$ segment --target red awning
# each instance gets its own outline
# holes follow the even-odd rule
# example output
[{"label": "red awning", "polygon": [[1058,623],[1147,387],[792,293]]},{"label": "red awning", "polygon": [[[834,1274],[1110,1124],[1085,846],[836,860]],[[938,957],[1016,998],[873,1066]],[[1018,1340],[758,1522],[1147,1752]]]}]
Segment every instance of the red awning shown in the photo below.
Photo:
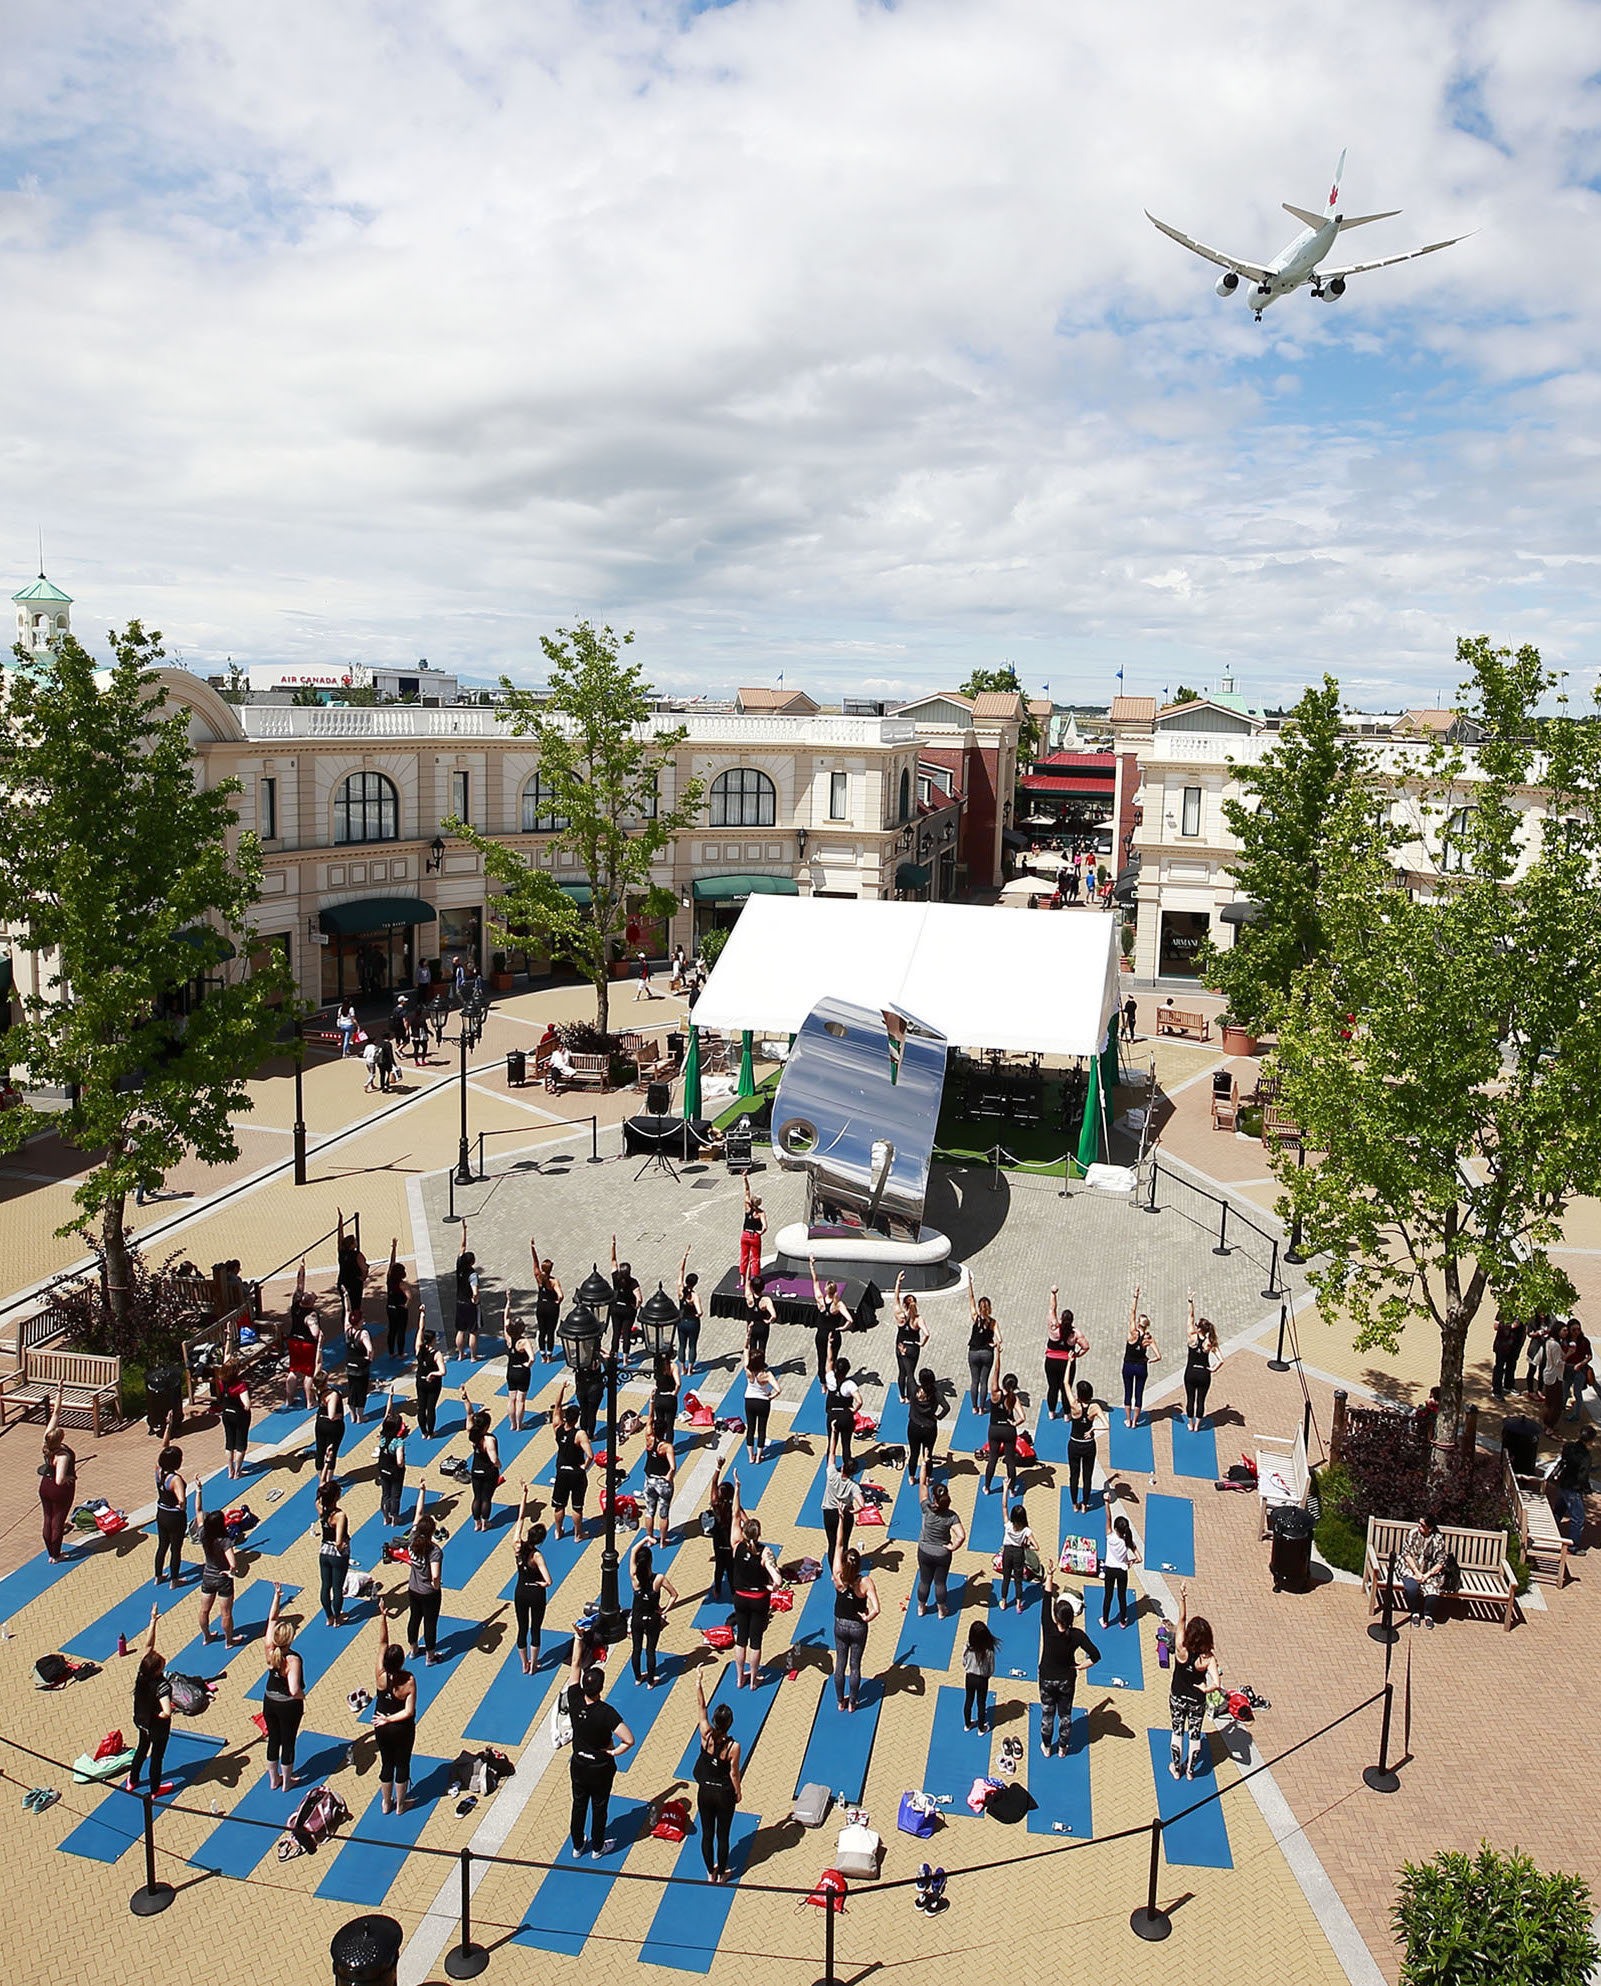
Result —
[{"label": "red awning", "polygon": [[1110,769],[1104,776],[1095,773],[1049,774],[1034,772],[1025,775],[1019,783],[1024,792],[1043,795],[1089,795],[1110,799],[1114,797],[1115,781]]}]

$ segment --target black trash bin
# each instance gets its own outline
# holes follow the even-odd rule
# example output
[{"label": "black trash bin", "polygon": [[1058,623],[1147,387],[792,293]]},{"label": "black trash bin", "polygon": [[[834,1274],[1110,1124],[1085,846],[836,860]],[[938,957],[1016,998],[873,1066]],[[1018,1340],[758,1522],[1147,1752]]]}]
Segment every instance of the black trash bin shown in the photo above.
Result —
[{"label": "black trash bin", "polygon": [[1301,1505],[1284,1505],[1272,1512],[1273,1537],[1270,1564],[1275,1592],[1288,1586],[1304,1592],[1311,1584],[1311,1556],[1314,1520],[1310,1512]]},{"label": "black trash bin", "polygon": [[395,1986],[398,1962],[404,1939],[403,1929],[397,1921],[385,1915],[371,1914],[350,1921],[335,1934],[330,1945],[334,1986]]},{"label": "black trash bin", "polygon": [[1514,1415],[1503,1420],[1501,1435],[1503,1449],[1510,1461],[1515,1475],[1526,1476],[1536,1474],[1538,1467],[1541,1427],[1539,1422],[1528,1416]]},{"label": "black trash bin", "polygon": [[507,1081],[509,1087],[519,1087],[527,1085],[527,1060],[525,1050],[508,1051],[506,1058]]},{"label": "black trash bin", "polygon": [[176,1412],[181,1417],[184,1390],[182,1370],[176,1366],[148,1369],[145,1375],[147,1429],[152,1434],[159,1435],[165,1433],[170,1416]]}]

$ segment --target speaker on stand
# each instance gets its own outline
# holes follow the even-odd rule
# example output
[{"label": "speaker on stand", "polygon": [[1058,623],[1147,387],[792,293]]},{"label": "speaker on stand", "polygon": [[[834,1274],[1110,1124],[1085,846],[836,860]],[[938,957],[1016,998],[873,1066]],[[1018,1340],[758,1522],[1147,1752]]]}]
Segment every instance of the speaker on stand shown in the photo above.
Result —
[{"label": "speaker on stand", "polygon": [[646,1097],[645,1114],[657,1117],[664,1117],[671,1114],[671,1085],[665,1082],[653,1081],[648,1084]]}]

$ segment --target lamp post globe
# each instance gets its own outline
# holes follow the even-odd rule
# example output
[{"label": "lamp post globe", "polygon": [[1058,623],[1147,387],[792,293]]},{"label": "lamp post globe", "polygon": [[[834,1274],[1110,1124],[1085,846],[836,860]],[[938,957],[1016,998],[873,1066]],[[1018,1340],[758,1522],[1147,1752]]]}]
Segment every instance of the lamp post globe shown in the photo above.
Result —
[{"label": "lamp post globe", "polygon": [[646,1349],[653,1363],[665,1359],[671,1359],[676,1348],[678,1327],[681,1315],[680,1307],[659,1282],[657,1291],[648,1298],[639,1310],[637,1321],[644,1335]]},{"label": "lamp post globe", "polygon": [[580,1291],[566,1317],[558,1326],[558,1334],[567,1363],[576,1375],[597,1367],[601,1361],[602,1321],[591,1306],[585,1302]]}]

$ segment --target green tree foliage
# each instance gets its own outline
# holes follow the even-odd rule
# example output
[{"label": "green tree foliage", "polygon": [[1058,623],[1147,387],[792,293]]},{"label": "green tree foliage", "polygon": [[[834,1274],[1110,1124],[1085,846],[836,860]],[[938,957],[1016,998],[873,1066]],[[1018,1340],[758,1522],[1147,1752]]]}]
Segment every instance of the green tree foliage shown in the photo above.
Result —
[{"label": "green tree foliage", "polygon": [[1026,765],[1037,756],[1042,742],[1039,724],[1027,711],[1027,693],[1019,678],[1015,665],[1009,663],[996,668],[975,668],[960,688],[960,695],[971,697],[988,692],[1015,693],[1024,698],[1025,710],[1019,738],[1019,765]]},{"label": "green tree foliage", "polygon": [[[102,681],[93,658],[70,636],[54,644],[47,662],[0,675],[0,916],[15,950],[36,954],[50,992],[23,999],[23,1020],[6,1036],[6,1052],[34,1088],[64,1088],[76,1100],[60,1115],[22,1107],[0,1113],[0,1151],[49,1126],[97,1161],[73,1193],[78,1217],[58,1231],[89,1233],[96,1220],[114,1321],[126,1321],[132,1287],[124,1200],[137,1185],[153,1191],[187,1151],[216,1164],[238,1157],[229,1115],[250,1108],[244,1085],[268,1052],[281,1020],[271,1001],[293,996],[293,980],[276,954],[256,973],[223,969],[230,941],[243,961],[256,943],[249,916],[260,892],[260,846],[248,833],[230,850],[238,781],[197,789],[185,712],[164,712],[165,693],[149,680],[163,656],[159,635],[134,622],[112,638],[114,665]],[[199,975],[207,979],[205,997],[185,1016],[179,1010],[186,989]]]},{"label": "green tree foliage", "polygon": [[295,707],[321,707],[323,699],[319,691],[314,687],[308,684],[299,686],[294,691],[291,698],[291,705]]},{"label": "green tree foliage", "polygon": [[1174,705],[1179,705],[1200,700],[1201,692],[1187,685],[1180,685],[1173,699]]},{"label": "green tree foliage", "polygon": [[659,777],[688,733],[683,729],[652,730],[649,687],[638,664],[625,661],[621,652],[635,637],[583,621],[541,641],[549,666],[549,694],[537,698],[501,679],[514,731],[533,740],[552,815],[567,822],[550,840],[575,856],[590,886],[591,902],[581,908],[522,853],[451,819],[444,827],[481,851],[487,875],[505,887],[489,904],[493,934],[518,945],[540,932],[595,985],[599,1029],[609,1029],[609,967],[631,915],[669,917],[677,904],[672,891],[653,884],[650,872],[679,832],[697,818],[703,788],[695,779],[681,784],[671,809],[658,802]]},{"label": "green tree foliage", "polygon": [[1339,686],[1326,675],[1321,687],[1308,687],[1272,747],[1256,763],[1229,761],[1242,795],[1223,800],[1224,819],[1241,846],[1228,871],[1241,895],[1262,907],[1256,922],[1238,927],[1232,947],[1207,946],[1201,961],[1202,977],[1224,995],[1234,1016],[1255,1034],[1269,1032],[1288,997],[1296,974],[1321,958],[1327,947],[1317,898],[1328,837],[1363,827],[1344,805],[1365,784],[1360,747],[1342,733]]},{"label": "green tree foliage", "polygon": [[1397,1941],[1403,1948],[1402,1986],[1581,1986],[1601,1954],[1593,1929],[1589,1886],[1577,1875],[1543,1872],[1522,1852],[1503,1854],[1482,1843],[1476,1858],[1445,1851],[1423,1865],[1404,1864],[1391,1917]]},{"label": "green tree foliage", "polygon": [[1299,1169],[1281,1152],[1274,1167],[1311,1246],[1325,1258],[1308,1272],[1326,1317],[1345,1309],[1357,1327],[1356,1346],[1394,1350],[1408,1321],[1424,1321],[1440,1334],[1441,1437],[1458,1430],[1466,1333],[1487,1298],[1516,1315],[1569,1303],[1573,1287],[1550,1257],[1568,1200],[1601,1189],[1601,922],[1595,915],[1595,877],[1601,857],[1601,727],[1560,715],[1532,736],[1534,707],[1555,682],[1532,647],[1511,654],[1481,638],[1459,643],[1458,658],[1472,669],[1469,711],[1485,729],[1471,769],[1447,747],[1429,747],[1419,775],[1396,780],[1395,811],[1413,813],[1404,860],[1415,887],[1400,887],[1392,836],[1373,827],[1371,796],[1361,791],[1341,803],[1323,843],[1315,906],[1323,950],[1298,969],[1278,1019],[1280,1099],[1318,1160]]}]

